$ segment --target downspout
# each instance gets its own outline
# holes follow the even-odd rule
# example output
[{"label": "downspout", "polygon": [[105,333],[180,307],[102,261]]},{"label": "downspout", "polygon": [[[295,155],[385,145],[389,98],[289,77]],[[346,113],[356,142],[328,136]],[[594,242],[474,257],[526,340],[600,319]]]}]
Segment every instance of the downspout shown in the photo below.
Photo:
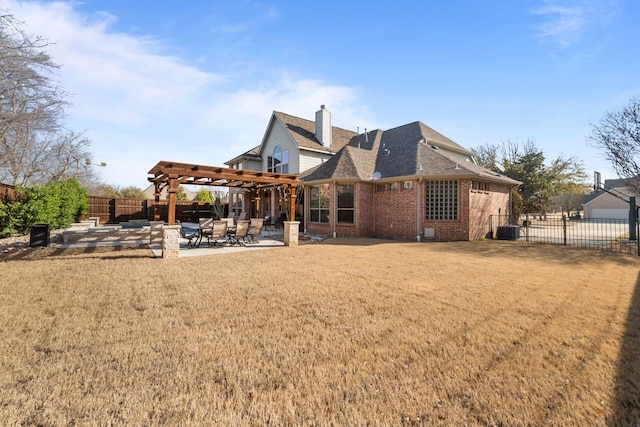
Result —
[{"label": "downspout", "polygon": [[421,230],[422,226],[421,221],[421,189],[422,177],[420,177],[417,182],[416,195],[417,206],[416,207],[416,220],[417,228],[416,230],[417,234],[416,239],[417,237],[417,242],[421,242]]},{"label": "downspout", "polygon": [[308,201],[308,191],[307,187],[303,185],[302,187],[303,203],[303,226],[304,234],[307,234],[307,222],[309,214],[307,210],[308,204],[307,199]]},{"label": "downspout", "polygon": [[332,195],[331,199],[333,202],[334,211],[332,216],[333,218],[333,238],[337,238],[337,230],[336,226],[337,222],[337,192],[336,182],[334,179],[333,184],[332,191]]}]

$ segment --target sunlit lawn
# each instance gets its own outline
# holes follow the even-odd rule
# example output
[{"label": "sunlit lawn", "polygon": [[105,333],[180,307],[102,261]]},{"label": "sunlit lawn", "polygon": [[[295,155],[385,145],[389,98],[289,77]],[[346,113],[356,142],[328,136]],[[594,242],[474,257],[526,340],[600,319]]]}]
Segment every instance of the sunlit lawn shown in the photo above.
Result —
[{"label": "sunlit lawn", "polygon": [[144,249],[95,252],[42,250],[14,254],[0,262],[4,278],[0,286],[0,417],[6,425],[361,425],[620,425],[640,422],[639,401],[640,262],[636,257],[513,242],[405,243],[368,239],[330,239],[325,243],[253,252],[167,260],[155,259]]}]

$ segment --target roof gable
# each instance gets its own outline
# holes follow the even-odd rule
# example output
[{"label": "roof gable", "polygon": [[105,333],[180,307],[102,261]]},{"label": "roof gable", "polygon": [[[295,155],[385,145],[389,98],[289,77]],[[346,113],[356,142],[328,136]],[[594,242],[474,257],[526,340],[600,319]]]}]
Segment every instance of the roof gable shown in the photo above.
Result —
[{"label": "roof gable", "polygon": [[291,137],[301,149],[309,149],[323,151],[329,153],[335,153],[345,146],[357,133],[332,126],[332,147],[324,147],[319,140],[315,137],[315,122],[286,114],[281,112],[274,111],[273,116],[279,120],[286,129]]}]

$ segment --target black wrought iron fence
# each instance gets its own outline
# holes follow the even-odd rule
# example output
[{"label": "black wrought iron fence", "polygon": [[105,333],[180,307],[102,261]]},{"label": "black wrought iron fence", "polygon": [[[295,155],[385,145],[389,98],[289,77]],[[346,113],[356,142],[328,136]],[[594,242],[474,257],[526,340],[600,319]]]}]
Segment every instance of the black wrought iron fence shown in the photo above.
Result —
[{"label": "black wrought iron fence", "polygon": [[[525,216],[519,224],[512,224],[508,216],[501,216],[495,215],[490,218],[491,233],[494,238],[510,238],[521,241],[546,243],[588,248],[621,253],[640,255],[640,245],[638,223],[630,226],[628,220],[620,219],[573,219],[558,215],[547,215]],[[503,233],[505,227],[517,227],[517,233]]]}]

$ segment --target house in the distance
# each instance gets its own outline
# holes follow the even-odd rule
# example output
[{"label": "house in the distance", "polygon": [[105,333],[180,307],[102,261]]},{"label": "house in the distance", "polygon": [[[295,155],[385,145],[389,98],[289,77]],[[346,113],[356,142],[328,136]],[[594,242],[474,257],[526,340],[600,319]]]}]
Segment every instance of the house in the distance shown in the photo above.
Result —
[{"label": "house in the distance", "polygon": [[597,190],[583,197],[583,210],[585,219],[593,219],[597,218],[606,219],[620,219],[629,220],[629,204],[626,200],[630,197],[636,197],[636,204],[640,203],[640,195],[633,188],[628,180],[624,179],[606,179],[603,186],[620,197],[617,197],[610,193],[603,190]]},{"label": "house in the distance", "polygon": [[[331,115],[323,105],[316,115],[315,122],[276,112],[272,116],[261,145],[226,163],[231,166],[276,172],[299,173],[304,185],[300,195],[295,219],[301,221],[301,229],[311,233],[332,236],[354,236],[425,240],[471,240],[485,237],[489,231],[489,216],[494,215],[508,215],[511,211],[511,188],[517,186],[519,182],[479,166],[474,161],[470,151],[420,122],[415,122],[388,130],[376,130],[359,134],[331,126]],[[273,192],[250,195],[253,204],[250,209],[252,216],[279,215],[286,205],[286,196]]]}]

